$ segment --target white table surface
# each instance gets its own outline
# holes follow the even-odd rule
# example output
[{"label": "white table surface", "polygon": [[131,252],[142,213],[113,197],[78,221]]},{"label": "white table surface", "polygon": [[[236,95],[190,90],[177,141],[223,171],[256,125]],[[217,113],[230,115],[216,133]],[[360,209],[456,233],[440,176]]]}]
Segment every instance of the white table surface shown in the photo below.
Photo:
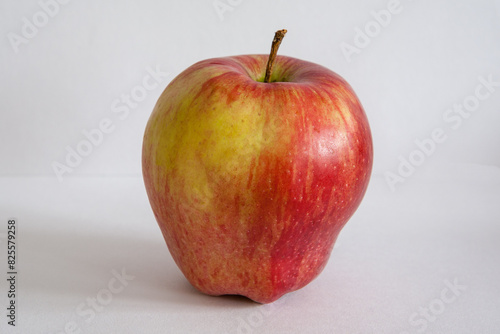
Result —
[{"label": "white table surface", "polygon": [[[434,169],[432,174],[423,172],[409,179],[392,193],[382,177],[373,177],[364,201],[342,232],[327,266],[318,278],[301,290],[288,294],[273,304],[261,305],[240,297],[210,297],[199,293],[190,286],[172,260],[150,208],[141,178],[68,177],[61,184],[54,178],[0,178],[1,264],[6,274],[6,228],[8,218],[17,218],[17,290],[16,327],[8,326],[5,315],[0,318],[0,332],[41,334],[68,333],[436,333],[500,333],[500,168],[470,165],[451,165]],[[6,279],[1,279],[0,302],[4,314],[8,303]],[[123,274],[121,284],[115,277]]]}]

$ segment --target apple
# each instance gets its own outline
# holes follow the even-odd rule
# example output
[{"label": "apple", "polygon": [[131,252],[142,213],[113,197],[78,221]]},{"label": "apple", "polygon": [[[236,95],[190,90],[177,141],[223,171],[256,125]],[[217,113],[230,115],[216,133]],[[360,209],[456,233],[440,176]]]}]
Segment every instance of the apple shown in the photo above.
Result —
[{"label": "apple", "polygon": [[238,294],[260,303],[271,303],[286,293],[302,288],[316,277],[326,265],[339,232],[358,207],[366,191],[371,173],[373,156],[371,132],[363,107],[350,85],[337,74],[322,66],[309,62],[275,54],[281,38],[274,38],[271,55],[243,55],[203,60],[191,66],[177,76],[166,88],[159,98],[147,124],[143,144],[142,168],[146,190],[155,216],[172,257],[189,282],[198,290],[209,295]]}]

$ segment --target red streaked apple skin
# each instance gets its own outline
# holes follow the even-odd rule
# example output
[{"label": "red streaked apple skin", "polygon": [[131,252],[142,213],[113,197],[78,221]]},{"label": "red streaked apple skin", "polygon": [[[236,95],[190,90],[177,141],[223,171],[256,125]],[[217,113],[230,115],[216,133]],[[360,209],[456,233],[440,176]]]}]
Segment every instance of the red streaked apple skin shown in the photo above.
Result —
[{"label": "red streaked apple skin", "polygon": [[358,99],[349,84],[333,72],[319,65],[285,56],[277,56],[270,83],[262,83],[267,58],[264,54],[210,59],[196,63],[177,76],[167,87],[160,97],[148,122],[144,136],[142,165],[146,189],[155,216],[174,260],[191,284],[208,295],[239,294],[261,303],[272,303],[284,294],[303,287],[316,277],[325,267],[339,232],[358,207],[365,193],[371,173],[373,157],[372,139],[366,115]]}]

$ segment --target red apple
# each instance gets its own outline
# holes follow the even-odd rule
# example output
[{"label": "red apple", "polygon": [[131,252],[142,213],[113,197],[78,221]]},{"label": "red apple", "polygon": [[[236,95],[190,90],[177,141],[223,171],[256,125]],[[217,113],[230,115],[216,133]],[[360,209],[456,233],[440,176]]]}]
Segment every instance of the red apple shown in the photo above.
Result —
[{"label": "red apple", "polygon": [[210,295],[239,294],[261,303],[273,302],[284,294],[302,288],[317,276],[325,266],[339,232],[360,204],[368,184],[373,160],[372,139],[366,115],[357,97],[347,82],[329,69],[310,62],[283,56],[276,56],[270,82],[263,82],[268,55],[245,55],[204,60],[193,65],[177,76],[162,93],[147,124],[143,145],[143,175],[148,196],[158,223],[174,260],[191,284],[199,290]]}]

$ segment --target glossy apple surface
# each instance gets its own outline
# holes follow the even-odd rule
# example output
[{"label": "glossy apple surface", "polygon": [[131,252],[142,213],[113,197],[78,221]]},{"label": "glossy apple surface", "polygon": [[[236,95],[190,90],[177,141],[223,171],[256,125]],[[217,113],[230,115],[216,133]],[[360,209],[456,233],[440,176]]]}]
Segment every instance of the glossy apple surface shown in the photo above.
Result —
[{"label": "glossy apple surface", "polygon": [[262,82],[267,59],[267,55],[249,55],[204,60],[194,64],[176,77],[162,93],[147,124],[144,138],[142,164],[146,190],[156,218],[174,260],[191,284],[199,290],[210,295],[239,294],[261,303],[272,302],[284,294],[305,286],[319,274],[326,264],[340,230],[359,206],[369,182],[373,158],[372,139],[366,115],[357,97],[347,82],[335,73],[320,65],[284,56],[277,56],[270,84]]}]

